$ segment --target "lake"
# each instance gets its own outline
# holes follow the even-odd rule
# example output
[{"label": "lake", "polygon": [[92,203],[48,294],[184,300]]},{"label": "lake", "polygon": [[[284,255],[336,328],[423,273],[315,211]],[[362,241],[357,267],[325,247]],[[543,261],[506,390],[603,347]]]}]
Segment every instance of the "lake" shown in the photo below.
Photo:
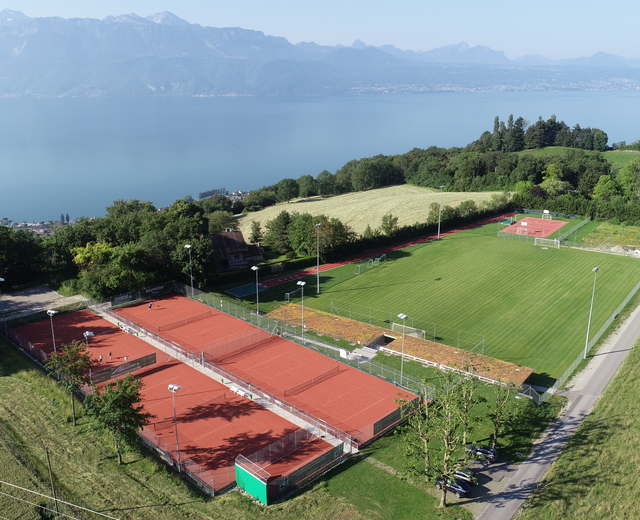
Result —
[{"label": "lake", "polygon": [[134,98],[0,98],[0,216],[19,221],[58,220],[62,212],[75,219],[81,216],[102,216],[114,200],[134,198],[152,202],[159,208],[187,195],[197,198],[199,193],[210,189],[249,190],[272,184],[286,177],[315,176],[325,168],[333,173],[348,161],[378,154],[392,155],[406,152],[414,148],[464,146],[479,137],[484,130],[491,130],[496,114],[505,121],[510,113],[534,121],[541,115],[546,119],[553,114],[568,124],[602,128],[609,136],[609,142],[640,140],[637,122],[640,118],[640,91],[598,91],[584,92],[428,93],[421,94],[278,98],[233,97],[202,98],[162,97]]}]

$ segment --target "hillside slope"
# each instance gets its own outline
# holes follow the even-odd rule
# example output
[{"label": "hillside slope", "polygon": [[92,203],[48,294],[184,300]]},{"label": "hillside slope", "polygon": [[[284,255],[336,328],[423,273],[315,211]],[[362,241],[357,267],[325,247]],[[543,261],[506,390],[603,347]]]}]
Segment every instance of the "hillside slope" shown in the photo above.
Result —
[{"label": "hillside slope", "polygon": [[[438,190],[408,185],[397,185],[368,191],[345,194],[328,198],[314,197],[307,199],[299,199],[289,203],[283,203],[238,217],[240,229],[247,239],[250,233],[252,220],[260,222],[264,229],[266,222],[273,219],[282,211],[306,213],[313,215],[323,214],[338,218],[358,233],[363,233],[368,224],[373,229],[380,227],[383,215],[390,213],[398,217],[398,225],[401,226],[426,221],[430,203],[440,203],[440,194]],[[496,192],[443,192],[442,197],[443,205],[456,206],[462,201],[473,200],[477,203],[490,199]]]}]

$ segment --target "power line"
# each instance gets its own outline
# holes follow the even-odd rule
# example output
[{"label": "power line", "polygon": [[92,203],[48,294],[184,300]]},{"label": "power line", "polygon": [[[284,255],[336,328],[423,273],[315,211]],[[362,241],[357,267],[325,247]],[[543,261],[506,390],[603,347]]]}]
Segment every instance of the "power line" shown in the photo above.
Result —
[{"label": "power line", "polygon": [[[55,499],[47,495],[18,486],[4,481],[0,481],[0,484],[4,484],[14,488],[22,490],[48,499],[53,500],[57,503],[65,504],[66,505],[85,511],[113,520],[120,520],[120,519],[80,506],[59,499]],[[12,497],[25,502],[30,503],[25,500],[17,498],[2,492],[0,494]]]}]

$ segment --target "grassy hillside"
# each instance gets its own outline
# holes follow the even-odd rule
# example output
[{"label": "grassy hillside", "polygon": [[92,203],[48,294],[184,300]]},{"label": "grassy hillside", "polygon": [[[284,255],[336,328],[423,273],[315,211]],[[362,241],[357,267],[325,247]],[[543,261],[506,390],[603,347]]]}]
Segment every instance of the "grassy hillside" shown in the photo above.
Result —
[{"label": "grassy hillside", "polygon": [[640,463],[640,402],[637,397],[640,384],[640,373],[637,369],[640,359],[640,343],[636,343],[620,370],[593,411],[585,420],[562,453],[545,480],[540,486],[540,491],[526,504],[526,508],[514,517],[524,520],[539,520],[554,519],[573,520],[630,519],[640,517],[640,506],[637,498],[638,482],[638,467]]},{"label": "grassy hillside", "polygon": [[[383,214],[392,213],[398,217],[398,224],[402,226],[426,221],[431,202],[440,202],[440,194],[438,190],[407,185],[399,185],[369,191],[352,193],[327,198],[315,197],[308,199],[299,199],[289,203],[278,204],[253,213],[239,216],[240,229],[247,238],[250,233],[251,221],[259,221],[263,225],[284,210],[291,212],[308,213],[312,215],[324,214],[338,218],[358,233],[362,233],[368,224],[373,228],[380,227]],[[477,203],[490,199],[495,192],[443,192],[442,197],[443,205],[457,206],[462,201],[473,200]]]}]

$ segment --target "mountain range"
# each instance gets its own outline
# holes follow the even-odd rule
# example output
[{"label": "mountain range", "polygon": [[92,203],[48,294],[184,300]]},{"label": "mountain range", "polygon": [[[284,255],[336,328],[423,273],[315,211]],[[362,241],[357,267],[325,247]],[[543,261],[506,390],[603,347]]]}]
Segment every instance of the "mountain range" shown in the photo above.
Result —
[{"label": "mountain range", "polygon": [[306,41],[293,45],[284,38],[240,28],[213,28],[190,23],[169,12],[158,13],[145,18],[132,14],[96,19],[31,18],[18,11],[0,10],[0,96],[23,96],[178,95],[202,96],[223,95],[308,95],[374,92],[391,92],[595,89],[640,89],[640,61],[601,52],[587,58],[554,61],[540,56],[525,56],[512,61],[502,52],[482,46],[471,47],[464,43],[423,51],[402,50],[390,45],[375,47],[358,40],[350,46],[325,46]]}]

